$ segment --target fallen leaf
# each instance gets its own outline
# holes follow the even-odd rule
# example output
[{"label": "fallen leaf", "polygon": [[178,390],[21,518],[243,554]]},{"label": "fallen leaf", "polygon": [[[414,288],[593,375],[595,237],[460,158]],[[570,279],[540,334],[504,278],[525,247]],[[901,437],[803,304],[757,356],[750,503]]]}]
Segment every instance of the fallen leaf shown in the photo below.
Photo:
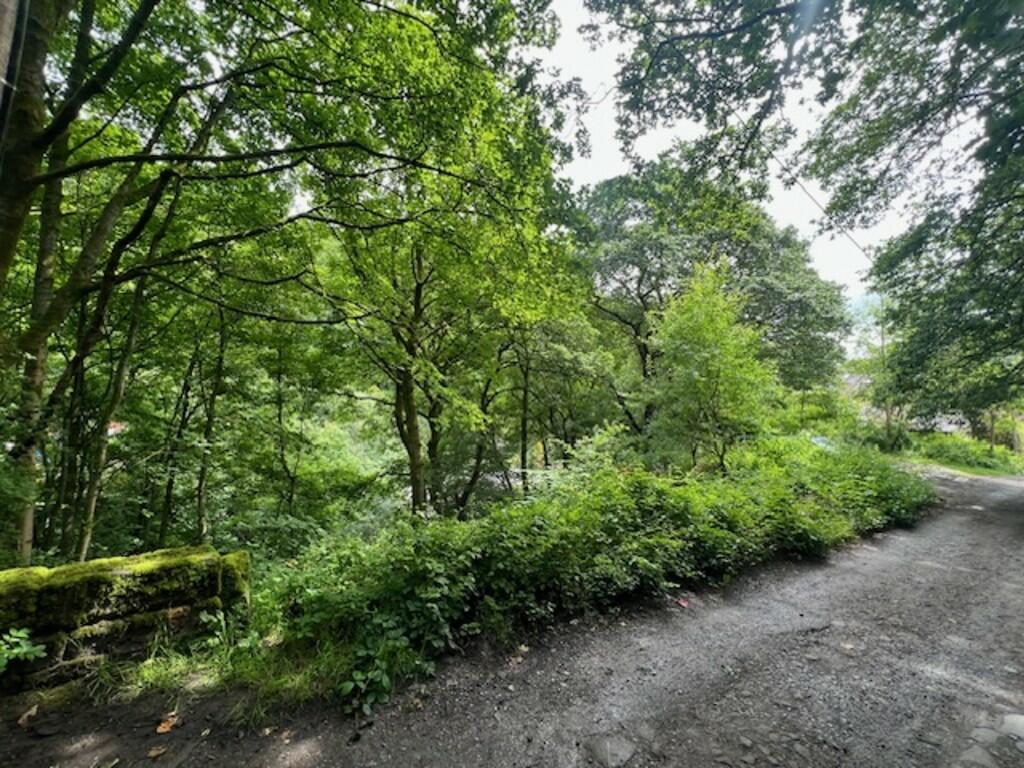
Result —
[{"label": "fallen leaf", "polygon": [[211,729],[210,728],[206,728],[201,732],[201,736],[202,738],[206,738],[211,733]]},{"label": "fallen leaf", "polygon": [[681,607],[686,608],[689,606],[689,601],[685,598],[679,598],[674,602]]},{"label": "fallen leaf", "polygon": [[147,753],[147,757],[151,759],[156,760],[166,752],[168,748],[166,745],[159,745],[151,748]]},{"label": "fallen leaf", "polygon": [[160,722],[156,728],[156,733],[161,734],[169,733],[175,726],[178,720],[178,714],[175,710],[164,716],[164,719]]},{"label": "fallen leaf", "polygon": [[28,727],[30,720],[38,714],[38,704],[35,704],[22,714],[17,721],[17,724],[23,729]]}]

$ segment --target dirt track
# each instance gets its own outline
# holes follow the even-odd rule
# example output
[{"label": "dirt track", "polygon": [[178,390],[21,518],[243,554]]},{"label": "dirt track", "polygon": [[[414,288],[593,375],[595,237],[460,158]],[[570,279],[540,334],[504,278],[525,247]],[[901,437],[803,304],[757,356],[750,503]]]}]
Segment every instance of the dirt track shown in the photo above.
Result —
[{"label": "dirt track", "polygon": [[[269,730],[244,734],[228,724],[224,699],[181,705],[182,724],[166,737],[153,733],[166,702],[153,700],[70,716],[41,712],[35,732],[22,732],[6,710],[0,730],[0,766],[99,768],[133,766],[279,766],[289,768],[378,766],[464,768],[604,766],[957,766],[1024,766],[1024,481],[943,475],[934,478],[944,505],[914,530],[885,533],[838,553],[825,564],[779,564],[741,579],[729,589],[689,597],[688,604],[561,626],[511,658],[482,652],[444,664],[436,681],[408,691],[363,727],[331,709],[313,705],[277,718]],[[154,762],[145,753],[161,744],[168,749]]]}]

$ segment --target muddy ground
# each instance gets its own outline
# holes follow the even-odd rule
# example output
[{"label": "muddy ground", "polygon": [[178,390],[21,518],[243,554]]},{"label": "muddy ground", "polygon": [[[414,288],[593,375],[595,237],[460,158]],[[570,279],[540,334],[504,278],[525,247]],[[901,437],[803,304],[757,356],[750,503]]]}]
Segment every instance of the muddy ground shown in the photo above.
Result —
[{"label": "muddy ground", "polygon": [[[740,579],[729,588],[558,627],[511,654],[482,650],[444,662],[435,681],[409,688],[369,721],[358,722],[325,704],[270,715],[269,724],[247,731],[231,723],[231,697],[169,703],[165,697],[151,697],[125,705],[40,713],[27,729],[17,727],[11,706],[0,709],[0,766],[75,768],[217,766],[304,768],[325,767],[557,768],[583,766],[845,766],[1024,766],[1024,481],[940,474],[934,478],[944,503],[914,530],[885,532],[835,554],[825,563],[772,565]],[[179,720],[168,734],[156,734],[156,725],[171,706],[178,706]]]}]

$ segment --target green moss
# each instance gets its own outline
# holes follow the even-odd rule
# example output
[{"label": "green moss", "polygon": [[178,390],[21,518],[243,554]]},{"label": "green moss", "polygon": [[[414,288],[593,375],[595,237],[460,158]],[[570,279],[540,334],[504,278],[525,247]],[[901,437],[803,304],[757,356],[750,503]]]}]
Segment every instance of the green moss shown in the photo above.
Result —
[{"label": "green moss", "polygon": [[248,554],[240,551],[222,558],[213,548],[204,546],[161,550],[134,557],[107,558],[53,568],[25,568],[0,571],[0,628],[25,626],[38,636],[71,631],[88,625],[200,603],[220,597],[223,584],[226,589],[224,603],[248,596]]},{"label": "green moss", "polygon": [[87,642],[109,637],[115,635],[123,635],[131,626],[131,622],[126,619],[116,619],[114,620],[107,620],[99,622],[79,628],[73,631],[70,636],[73,641],[80,643]]},{"label": "green moss", "polygon": [[250,581],[251,559],[247,551],[241,550],[222,556],[222,573],[220,594],[226,604],[230,604],[241,598],[248,606],[250,593]]},{"label": "green moss", "polygon": [[135,614],[125,618],[104,620],[78,628],[70,633],[70,638],[73,642],[82,643],[114,639],[130,634],[145,634],[152,630],[165,627],[176,630],[195,623],[195,619],[201,611],[216,611],[222,608],[221,597],[212,597],[190,605],[163,609]]}]

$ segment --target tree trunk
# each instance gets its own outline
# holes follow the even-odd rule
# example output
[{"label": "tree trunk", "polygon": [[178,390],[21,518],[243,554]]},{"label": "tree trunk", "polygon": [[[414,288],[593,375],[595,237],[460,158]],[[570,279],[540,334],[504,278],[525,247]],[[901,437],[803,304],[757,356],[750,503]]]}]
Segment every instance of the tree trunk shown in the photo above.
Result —
[{"label": "tree trunk", "polygon": [[524,352],[521,365],[522,383],[520,410],[520,475],[522,491],[525,496],[529,491],[528,469],[529,447],[528,427],[530,384],[530,362],[528,354]]},{"label": "tree trunk", "polygon": [[490,434],[492,454],[498,461],[500,465],[502,483],[506,490],[511,493],[515,490],[514,484],[509,465],[499,447],[496,433],[492,430]]},{"label": "tree trunk", "polygon": [[483,437],[476,442],[473,465],[470,476],[464,486],[456,501],[459,518],[465,517],[465,511],[473,494],[482,474],[482,469],[486,448]]},{"label": "tree trunk", "polygon": [[66,428],[60,446],[60,457],[54,497],[41,545],[44,550],[49,550],[53,545],[58,526],[63,525],[68,486],[68,475],[70,460],[70,452],[66,441],[68,433]]},{"label": "tree trunk", "polygon": [[[78,525],[81,496],[82,461],[84,441],[84,391],[85,385],[84,370],[79,369],[74,372],[69,399],[64,439],[68,456],[67,460],[66,479],[62,478],[60,492],[58,498],[61,520],[61,532],[59,550],[63,558],[70,558],[76,538],[75,534]],[[81,336],[85,315],[83,306],[79,315],[79,336]]]},{"label": "tree trunk", "polygon": [[73,4],[68,0],[41,0],[28,4],[24,43],[20,55],[16,87],[12,90],[6,133],[0,146],[3,162],[0,166],[0,296],[4,291],[7,277],[16,255],[23,227],[28,215],[35,190],[27,181],[38,174],[47,146],[35,146],[34,140],[44,128],[47,120],[47,99],[46,65],[51,42]]},{"label": "tree trunk", "polygon": [[225,355],[227,343],[227,331],[224,313],[222,307],[219,311],[219,342],[210,394],[207,400],[203,438],[203,444],[196,493],[196,537],[199,544],[209,541],[209,526],[207,514],[207,486],[212,450],[212,443],[214,435],[216,403],[222,387]]},{"label": "tree trunk", "polygon": [[404,369],[400,372],[396,390],[396,420],[401,438],[406,450],[409,468],[412,511],[421,513],[426,507],[426,488],[419,423],[419,417],[416,405],[415,386],[411,370]]},{"label": "tree trunk", "polygon": [[62,23],[75,3],[70,0],[38,0],[27,4],[28,12],[25,40],[20,54],[17,81],[14,88],[9,119],[10,128],[0,148],[5,161],[0,168],[0,294],[2,294],[34,193],[30,180],[37,175],[43,157],[53,143],[68,131],[89,99],[103,91],[143,32],[159,0],[143,0],[135,6],[132,15],[117,41],[104,52],[101,62],[88,80],[82,81],[86,65],[90,60],[94,0],[85,0],[79,10],[79,31],[73,64],[66,79],[69,85],[67,97],[55,107],[53,119],[47,124],[47,94],[46,71],[49,51]]},{"label": "tree trunk", "polygon": [[[460,492],[456,495],[455,500],[457,514],[460,519],[464,519],[469,503],[482,475],[483,463],[486,453],[486,439],[488,434],[493,434],[493,430],[488,430],[488,433],[478,435],[474,451],[474,456],[472,468],[470,475]],[[494,378],[488,378],[480,394],[479,407],[482,414],[487,417],[490,407],[497,395],[491,391]],[[499,352],[498,361],[500,365],[502,352]]]},{"label": "tree trunk", "polygon": [[[19,560],[24,566],[31,563],[32,555],[37,483],[36,453],[40,443],[39,427],[47,365],[48,339],[42,339],[24,351],[21,401],[16,420],[21,435],[17,443],[20,473],[28,491],[23,503],[19,528]],[[36,323],[48,312],[53,296],[54,274],[61,219],[62,185],[61,180],[54,180],[45,185],[40,213],[40,230],[29,322]],[[49,163],[50,171],[64,168],[68,154],[68,138],[66,133],[54,144]]]},{"label": "tree trunk", "polygon": [[277,351],[277,360],[275,400],[277,424],[278,428],[278,452],[279,460],[287,481],[285,492],[285,508],[289,515],[293,514],[297,474],[288,464],[284,411],[283,370],[283,350],[279,347]]},{"label": "tree trunk", "polygon": [[181,407],[177,428],[168,445],[166,453],[167,478],[165,484],[158,537],[158,548],[165,547],[173,513],[175,481],[176,481],[178,455],[181,443],[187,430],[191,415],[190,401],[192,377],[198,359],[199,347],[198,342],[193,351],[188,367],[184,376],[183,383],[179,399]]},{"label": "tree trunk", "polygon": [[134,292],[129,323],[124,345],[111,385],[111,394],[101,412],[97,425],[97,445],[94,452],[85,499],[82,531],[78,549],[78,560],[83,561],[87,559],[93,536],[95,526],[96,510],[102,487],[102,478],[106,464],[109,445],[109,426],[123,397],[132,354],[134,348],[143,311],[145,291],[145,276],[138,280]]},{"label": "tree trunk", "polygon": [[443,407],[441,400],[435,399],[430,403],[427,415],[427,423],[429,430],[427,442],[427,464],[425,470],[427,478],[428,501],[433,510],[440,514],[444,514],[446,506],[444,495],[443,480],[443,468],[441,460],[441,446],[443,433],[440,423]]}]

